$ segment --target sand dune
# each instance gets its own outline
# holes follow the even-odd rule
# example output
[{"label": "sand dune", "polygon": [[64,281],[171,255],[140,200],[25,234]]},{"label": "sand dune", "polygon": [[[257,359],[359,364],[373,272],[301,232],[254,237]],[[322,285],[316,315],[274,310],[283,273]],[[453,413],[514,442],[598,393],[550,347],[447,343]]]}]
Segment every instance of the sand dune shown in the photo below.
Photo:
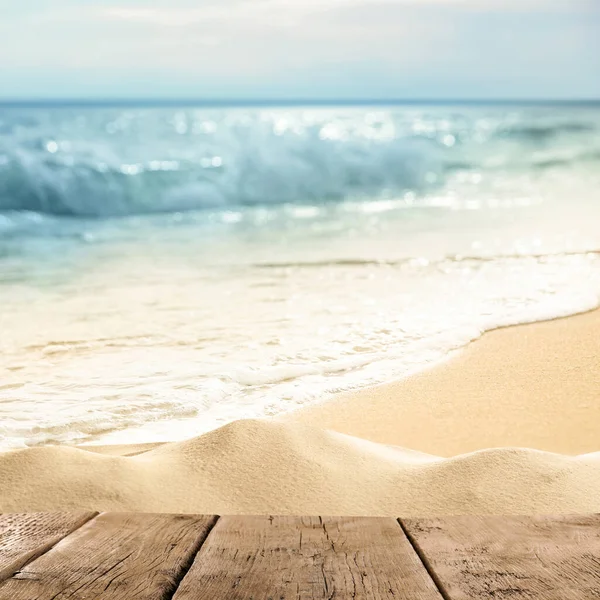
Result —
[{"label": "sand dune", "polygon": [[600,453],[571,457],[539,451],[507,448],[481,451],[452,458],[441,458],[396,447],[388,446],[296,423],[243,420],[183,443],[166,444],[137,456],[112,456],[69,447],[41,447],[0,454],[0,511],[75,509],[216,513],[378,515],[403,516],[478,513],[600,512]]}]

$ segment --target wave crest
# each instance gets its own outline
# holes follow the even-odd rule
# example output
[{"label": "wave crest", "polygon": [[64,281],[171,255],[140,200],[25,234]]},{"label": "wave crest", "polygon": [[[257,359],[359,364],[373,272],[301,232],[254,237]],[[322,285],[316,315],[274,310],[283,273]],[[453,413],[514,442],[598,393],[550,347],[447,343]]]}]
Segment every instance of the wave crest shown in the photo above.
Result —
[{"label": "wave crest", "polygon": [[326,140],[314,135],[265,136],[263,132],[257,136],[234,140],[228,146],[214,147],[200,158],[177,157],[166,160],[148,160],[131,163],[106,160],[101,148],[94,152],[82,153],[62,151],[56,142],[40,144],[8,152],[3,159],[0,149],[0,210],[25,210],[57,215],[97,217],[193,210],[208,207],[340,200],[346,198],[422,189],[432,181],[431,173],[439,169],[433,157],[422,152],[417,144],[402,138],[376,142],[357,137],[349,140]]},{"label": "wave crest", "polygon": [[[312,204],[347,199],[381,199],[411,191],[421,195],[441,187],[459,171],[489,172],[498,169],[543,169],[597,161],[597,137],[600,121],[592,114],[510,114],[503,110],[488,116],[478,111],[462,114],[400,110],[374,111],[366,107],[360,110],[222,111],[214,113],[189,110],[49,110],[0,112],[0,211],[15,210],[57,215],[96,217],[183,211],[214,207],[307,202]],[[532,146],[546,153],[551,140],[553,154],[532,161]]]}]

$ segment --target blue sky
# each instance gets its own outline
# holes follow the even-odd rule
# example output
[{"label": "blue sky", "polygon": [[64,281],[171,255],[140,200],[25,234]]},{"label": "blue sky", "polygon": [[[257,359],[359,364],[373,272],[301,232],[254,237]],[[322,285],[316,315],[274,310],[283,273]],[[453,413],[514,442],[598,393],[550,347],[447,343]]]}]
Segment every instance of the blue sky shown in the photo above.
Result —
[{"label": "blue sky", "polygon": [[325,98],[600,98],[600,0],[157,0],[153,2],[69,0],[0,0],[0,98],[135,97]]}]

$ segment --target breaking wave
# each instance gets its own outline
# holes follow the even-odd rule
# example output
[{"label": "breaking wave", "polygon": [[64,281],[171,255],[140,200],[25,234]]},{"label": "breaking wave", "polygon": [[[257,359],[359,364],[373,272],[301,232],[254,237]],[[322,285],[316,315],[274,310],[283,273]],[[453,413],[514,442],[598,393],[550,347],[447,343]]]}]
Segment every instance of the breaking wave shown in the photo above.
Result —
[{"label": "breaking wave", "polygon": [[595,132],[598,129],[594,123],[576,122],[561,122],[563,123],[540,124],[530,125],[521,123],[503,126],[498,129],[497,135],[505,137],[535,141],[546,140],[562,134],[585,133]]},{"label": "breaking wave", "polygon": [[[65,110],[21,110],[0,112],[0,211],[26,211],[58,216],[103,217],[196,210],[206,208],[294,203],[320,203],[349,199],[377,199],[395,196],[410,191],[418,195],[440,189],[456,171],[472,170],[485,171],[507,167],[546,169],[577,162],[595,162],[599,157],[596,137],[600,125],[586,113],[550,118],[546,115],[496,116],[476,112],[448,116],[399,110],[307,111],[303,110],[223,111],[214,114],[196,110]],[[536,146],[542,151],[542,158],[531,159]],[[517,143],[508,149],[504,144],[507,138]]]},{"label": "breaking wave", "polygon": [[0,210],[24,210],[56,215],[98,217],[193,210],[202,208],[264,204],[336,201],[350,197],[378,197],[382,194],[422,189],[437,178],[438,166],[435,159],[416,144],[404,139],[376,141],[357,136],[352,139],[334,140],[320,138],[317,131],[309,131],[304,134],[272,135],[261,134],[209,145],[202,148],[180,148],[176,156],[171,152],[156,152],[157,158],[124,161],[116,157],[108,158],[101,147],[78,153],[68,143],[63,150],[59,142],[40,139],[31,145],[0,152]]}]

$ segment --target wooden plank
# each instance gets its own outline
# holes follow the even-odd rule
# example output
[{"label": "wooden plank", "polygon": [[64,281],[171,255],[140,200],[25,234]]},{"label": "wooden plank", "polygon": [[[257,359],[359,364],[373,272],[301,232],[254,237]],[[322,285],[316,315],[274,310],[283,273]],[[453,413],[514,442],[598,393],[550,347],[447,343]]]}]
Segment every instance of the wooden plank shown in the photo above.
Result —
[{"label": "wooden plank", "polygon": [[103,513],[60,542],[52,549],[0,585],[0,600],[77,600],[101,598],[107,600],[161,599],[170,597],[217,518],[211,516],[132,514]]},{"label": "wooden plank", "polygon": [[585,516],[480,517],[469,516],[433,519],[402,519],[403,527],[446,598],[453,600],[470,600],[474,598],[568,600],[585,600],[600,599],[600,515]]},{"label": "wooden plank", "polygon": [[26,564],[44,553],[66,536],[94,517],[98,513],[88,512],[79,512],[75,513],[46,513],[6,514],[0,515],[0,582],[14,574]]},{"label": "wooden plank", "polygon": [[287,600],[346,599],[441,600],[441,596],[408,541],[397,521],[391,518],[333,518],[265,517],[222,517],[212,531],[174,596],[174,600]]}]

